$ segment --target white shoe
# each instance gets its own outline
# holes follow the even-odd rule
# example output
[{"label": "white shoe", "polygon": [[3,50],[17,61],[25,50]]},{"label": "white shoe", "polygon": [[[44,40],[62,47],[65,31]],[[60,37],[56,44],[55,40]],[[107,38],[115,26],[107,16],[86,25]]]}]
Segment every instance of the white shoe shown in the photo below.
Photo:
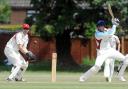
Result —
[{"label": "white shoe", "polygon": [[15,81],[20,81],[25,82],[26,80],[22,78],[20,79],[15,78]]},{"label": "white shoe", "polygon": [[8,78],[5,80],[10,81],[14,81],[14,79]]},{"label": "white shoe", "polygon": [[109,82],[111,82],[111,78],[106,77],[106,81]]},{"label": "white shoe", "polygon": [[23,79],[18,80],[24,82],[26,81],[26,80],[22,78]]},{"label": "white shoe", "polygon": [[111,82],[111,78],[108,78],[108,82],[110,83]]},{"label": "white shoe", "polygon": [[80,82],[84,82],[85,81],[83,77],[80,77],[79,80]]},{"label": "white shoe", "polygon": [[119,80],[123,82],[125,82],[127,80],[123,77],[119,77]]}]

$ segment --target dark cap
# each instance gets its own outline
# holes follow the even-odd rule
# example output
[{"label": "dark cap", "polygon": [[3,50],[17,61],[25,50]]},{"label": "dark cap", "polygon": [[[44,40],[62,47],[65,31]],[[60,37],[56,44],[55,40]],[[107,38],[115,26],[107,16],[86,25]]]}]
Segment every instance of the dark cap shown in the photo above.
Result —
[{"label": "dark cap", "polygon": [[97,23],[97,27],[100,26],[105,26],[106,24],[104,20],[99,20]]}]

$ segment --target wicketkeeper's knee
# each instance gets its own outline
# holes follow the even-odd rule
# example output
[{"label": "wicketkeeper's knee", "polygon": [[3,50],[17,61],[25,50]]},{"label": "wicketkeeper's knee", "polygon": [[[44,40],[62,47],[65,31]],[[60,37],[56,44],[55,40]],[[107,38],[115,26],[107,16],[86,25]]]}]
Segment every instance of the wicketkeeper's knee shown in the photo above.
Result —
[{"label": "wicketkeeper's knee", "polygon": [[22,63],[22,68],[28,68],[28,64],[30,63],[27,62],[23,64]]}]

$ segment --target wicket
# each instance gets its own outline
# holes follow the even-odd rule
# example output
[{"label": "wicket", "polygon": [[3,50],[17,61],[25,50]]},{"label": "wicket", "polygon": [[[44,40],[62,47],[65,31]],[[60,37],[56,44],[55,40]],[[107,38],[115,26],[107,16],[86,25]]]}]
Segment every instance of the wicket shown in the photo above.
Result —
[{"label": "wicket", "polygon": [[51,75],[52,79],[51,78],[52,82],[56,82],[56,70],[57,58],[57,53],[52,53],[52,77]]}]

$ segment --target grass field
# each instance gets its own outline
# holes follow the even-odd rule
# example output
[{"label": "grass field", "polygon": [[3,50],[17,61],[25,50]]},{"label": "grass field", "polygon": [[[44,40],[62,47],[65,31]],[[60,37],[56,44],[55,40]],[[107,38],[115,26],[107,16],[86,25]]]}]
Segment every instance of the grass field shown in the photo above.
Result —
[{"label": "grass field", "polygon": [[[25,82],[11,82],[5,81],[5,79],[9,74],[10,73],[6,71],[4,72],[0,72],[0,89],[127,89],[128,87],[128,82],[120,82],[116,77],[115,75],[112,81],[112,83],[110,83],[106,82],[103,76],[103,73],[102,72],[92,77],[87,81],[82,83],[78,81],[79,77],[82,74],[77,72],[77,73],[61,72],[57,73],[57,81],[56,83],[52,83],[51,80],[51,76],[50,72],[40,72],[36,71],[32,72],[33,71],[27,71],[25,75],[25,78],[28,80]],[[125,76],[127,78],[128,80],[128,76]],[[128,73],[126,74],[127,75]]]}]

